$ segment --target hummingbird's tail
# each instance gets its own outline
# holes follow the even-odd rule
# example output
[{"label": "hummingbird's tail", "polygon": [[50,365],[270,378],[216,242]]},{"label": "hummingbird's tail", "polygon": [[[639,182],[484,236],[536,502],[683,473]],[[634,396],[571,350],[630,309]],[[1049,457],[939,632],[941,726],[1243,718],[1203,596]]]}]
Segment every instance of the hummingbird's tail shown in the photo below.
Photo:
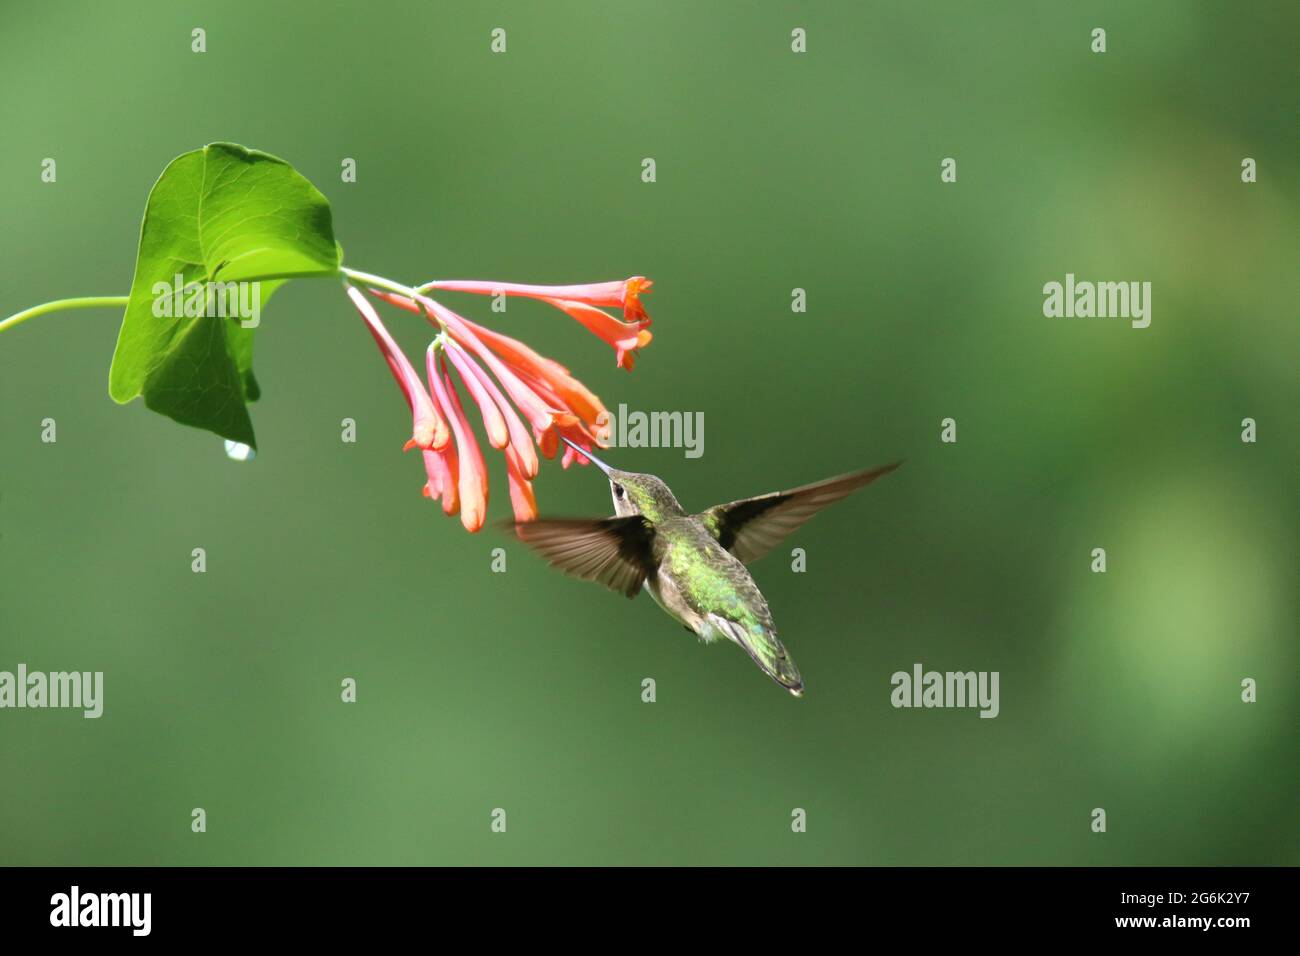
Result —
[{"label": "hummingbird's tail", "polygon": [[744,649],[758,667],[776,682],[798,698],[803,696],[804,685],[798,667],[772,628],[767,627],[756,621],[742,622],[729,619],[717,614],[709,614],[706,619],[718,631]]}]

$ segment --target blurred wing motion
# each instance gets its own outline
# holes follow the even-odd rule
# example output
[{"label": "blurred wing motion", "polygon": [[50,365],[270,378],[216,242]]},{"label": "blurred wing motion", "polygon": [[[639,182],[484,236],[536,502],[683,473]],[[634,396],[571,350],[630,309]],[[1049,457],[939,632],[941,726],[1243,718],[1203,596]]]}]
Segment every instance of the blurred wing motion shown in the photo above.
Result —
[{"label": "blurred wing motion", "polygon": [[783,491],[712,507],[700,516],[705,526],[717,539],[720,545],[743,563],[749,563],[766,554],[785,537],[800,527],[820,510],[897,468],[901,461],[885,466],[840,476],[787,491]]},{"label": "blurred wing motion", "polygon": [[518,537],[545,557],[551,565],[580,578],[599,583],[630,598],[638,594],[647,575],[653,567],[654,530],[652,524],[639,515],[601,519],[543,520],[516,523],[514,527]]}]

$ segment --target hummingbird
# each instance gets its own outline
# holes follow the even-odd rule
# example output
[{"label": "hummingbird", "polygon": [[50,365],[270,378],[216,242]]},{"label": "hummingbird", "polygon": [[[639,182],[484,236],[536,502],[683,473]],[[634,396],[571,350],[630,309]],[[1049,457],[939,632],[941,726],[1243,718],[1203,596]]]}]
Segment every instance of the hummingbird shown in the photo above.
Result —
[{"label": "hummingbird", "polygon": [[901,462],[851,473],[791,489],[714,506],[698,514],[687,514],[668,487],[658,476],[617,470],[565,438],[570,447],[597,466],[609,480],[615,517],[587,519],[548,519],[514,523],[517,536],[562,571],[634,598],[644,586],[662,609],[707,644],[722,638],[737,644],[765,674],[796,697],[803,697],[804,683],[797,665],[778,637],[767,603],[745,565],[763,556],[822,509],[897,468]]}]

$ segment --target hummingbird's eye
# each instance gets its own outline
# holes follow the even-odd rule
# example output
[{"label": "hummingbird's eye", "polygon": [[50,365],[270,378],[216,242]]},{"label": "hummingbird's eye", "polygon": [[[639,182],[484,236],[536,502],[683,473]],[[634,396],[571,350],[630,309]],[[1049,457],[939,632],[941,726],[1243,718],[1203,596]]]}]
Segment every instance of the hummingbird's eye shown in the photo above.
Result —
[{"label": "hummingbird's eye", "polygon": [[625,492],[623,486],[614,483],[613,488],[615,497],[620,500],[624,498]]}]

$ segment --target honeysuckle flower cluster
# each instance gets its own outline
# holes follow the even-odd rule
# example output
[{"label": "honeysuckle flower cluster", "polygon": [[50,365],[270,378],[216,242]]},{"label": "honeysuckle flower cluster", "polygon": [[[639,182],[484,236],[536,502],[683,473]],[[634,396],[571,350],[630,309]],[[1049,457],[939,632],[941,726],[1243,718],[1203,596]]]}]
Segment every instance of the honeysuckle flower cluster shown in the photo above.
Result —
[{"label": "honeysuckle flower cluster", "polygon": [[[603,446],[608,437],[608,412],[602,402],[561,364],[536,352],[523,342],[468,320],[426,294],[443,291],[528,297],[541,300],[568,314],[616,350],[616,366],[631,370],[637,352],[651,342],[650,319],[640,298],[652,287],[645,277],[584,285],[546,286],[459,280],[433,281],[412,289],[362,274],[351,273],[376,299],[425,317],[438,331],[425,353],[423,378],[390,335],[373,304],[359,288],[350,284],[346,290],[377,344],[412,413],[412,434],[404,449],[420,449],[426,473],[423,494],[440,502],[445,515],[459,515],[465,528],[474,533],[484,525],[489,491],[488,468],[461,394],[469,396],[490,447],[502,451],[512,508],[516,521],[533,521],[538,515],[533,483],[543,459],[555,459],[563,437],[584,450]],[[561,465],[588,464],[580,452],[565,444]],[[622,319],[609,313],[606,309],[621,309]]]}]

